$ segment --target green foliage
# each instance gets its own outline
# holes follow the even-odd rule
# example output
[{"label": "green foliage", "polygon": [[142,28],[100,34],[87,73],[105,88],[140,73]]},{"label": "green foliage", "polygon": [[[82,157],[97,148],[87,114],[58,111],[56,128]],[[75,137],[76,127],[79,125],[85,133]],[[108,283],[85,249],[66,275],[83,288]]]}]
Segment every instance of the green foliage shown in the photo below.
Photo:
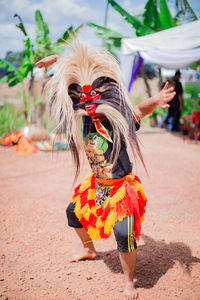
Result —
[{"label": "green foliage", "polygon": [[39,96],[34,103],[34,106],[36,106],[40,104],[42,100]]},{"label": "green foliage", "polygon": [[145,6],[145,10],[142,16],[144,20],[139,20],[137,16],[132,16],[119,5],[116,1],[112,0],[108,0],[108,1],[116,11],[118,11],[125,19],[128,22],[136,29],[136,35],[138,36],[142,36],[150,34],[154,32],[169,28],[170,28],[176,25],[176,19],[172,17],[166,0],[160,0],[160,11],[158,11],[158,9],[157,0],[148,0]]},{"label": "green foliage", "polygon": [[0,59],[0,67],[7,69],[8,72],[17,72],[17,68],[15,66],[4,60]]},{"label": "green foliage", "polygon": [[138,36],[142,36],[150,34],[154,32],[151,28],[147,26],[135,16],[130,15],[127,11],[122,8],[116,1],[112,0],[108,0],[108,1],[116,11],[118,11],[125,20],[133,26],[136,30],[136,35]]},{"label": "green foliage", "polygon": [[199,93],[200,95],[200,84],[197,80],[197,82],[186,83],[185,87],[184,88],[184,92],[188,94],[191,94],[191,98],[195,98],[196,99],[200,98],[198,95]]},{"label": "green foliage", "polygon": [[190,68],[194,70],[198,70],[200,67],[200,60],[196,62],[191,65],[190,64]]},{"label": "green foliage", "polygon": [[0,80],[0,83],[7,81],[9,86],[11,87],[21,82],[27,77],[28,73],[32,71],[33,70],[32,57],[32,46],[30,42],[30,38],[27,38],[27,39],[25,42],[26,47],[24,59],[23,63],[21,64],[19,68],[16,68],[15,66],[8,62],[4,60],[0,59],[0,67],[5,68],[6,68],[8,72],[10,72],[11,73],[4,78],[3,76]]},{"label": "green foliage", "polygon": [[145,10],[142,16],[143,16],[143,19],[144,25],[150,28],[155,31],[161,30],[160,29],[161,25],[160,22],[160,18],[159,13],[157,7],[157,0],[148,0],[146,4],[144,10]]},{"label": "green foliage", "polygon": [[166,29],[176,26],[176,19],[172,18],[169,8],[167,4],[167,1],[165,0],[160,0],[160,21],[162,28],[162,29]]},{"label": "green foliage", "polygon": [[20,80],[22,79],[15,77],[11,78],[11,77],[10,75],[9,79],[10,77],[8,86],[10,87],[14,86],[22,81]]},{"label": "green foliage", "polygon": [[36,49],[34,49],[29,36],[26,30],[22,20],[19,15],[15,14],[14,17],[18,18],[19,22],[16,26],[18,28],[22,31],[26,39],[24,42],[25,48],[23,66],[20,65],[20,71],[26,79],[28,73],[33,71],[34,64],[40,59],[44,58],[46,56],[51,55],[57,53],[61,53],[64,51],[63,42],[70,42],[72,38],[77,35],[80,30],[83,26],[83,25],[78,26],[75,30],[72,25],[65,31],[61,38],[59,38],[56,42],[52,42],[51,38],[49,36],[50,33],[48,25],[44,20],[42,15],[40,11],[36,10],[35,14],[36,36]]},{"label": "green foliage", "polygon": [[38,10],[36,10],[35,15],[36,33],[37,54],[39,56],[47,56],[49,52],[51,49],[51,40],[48,36],[50,32],[47,24],[43,19],[41,12]]},{"label": "green foliage", "polygon": [[38,10],[36,10],[35,14],[36,32],[36,39],[37,45],[43,44],[47,44],[51,41],[48,37],[48,35],[50,32],[47,24],[43,19],[41,12]]},{"label": "green foliage", "polygon": [[25,53],[25,51],[15,52],[11,51],[7,51],[5,58],[4,57],[5,61],[6,61],[12,64],[14,64],[21,65],[23,62],[24,57]]},{"label": "green foliage", "polygon": [[105,41],[107,41],[107,43],[105,43],[106,48],[111,52],[112,52],[115,50],[120,49],[121,45],[121,39],[127,37],[118,32],[113,30],[106,27],[101,26],[91,22],[89,22],[86,24],[92,27],[96,28],[96,32],[97,36],[104,40]]},{"label": "green foliage", "polygon": [[12,132],[21,128],[24,126],[24,119],[23,115],[16,111],[16,110],[11,104],[7,104],[1,107],[0,108],[0,136],[2,136],[8,133],[12,133]]},{"label": "green foliage", "polygon": [[177,11],[176,18],[178,20],[181,22],[183,21],[187,22],[191,22],[193,21],[198,20],[198,18],[191,6],[188,0],[176,0],[175,3]]},{"label": "green foliage", "polygon": [[16,25],[16,27],[17,27],[22,31],[25,36],[28,36],[24,26],[23,22],[21,18],[18,14],[15,14],[14,17],[17,17],[19,20],[19,24]]},{"label": "green foliage", "polygon": [[161,116],[162,116],[168,113],[167,110],[162,109],[158,106],[149,117],[150,118],[155,118],[160,115]]},{"label": "green foliage", "polygon": [[[34,52],[33,54],[33,49],[30,38],[27,38],[26,42],[25,40],[25,53],[23,65],[27,67],[29,71],[32,71],[33,67],[34,60],[33,58]],[[25,78],[27,75],[26,73],[26,75]]]},{"label": "green foliage", "polygon": [[70,26],[56,42],[52,42],[51,38],[49,36],[50,32],[47,24],[43,19],[41,12],[38,9],[35,13],[36,33],[36,40],[37,48],[35,52],[35,62],[44,57],[49,55],[56,54],[54,53],[60,54],[64,51],[66,42],[70,43],[73,39],[79,32],[83,25],[78,26],[75,30],[73,26]]},{"label": "green foliage", "polygon": [[33,69],[36,62],[46,56],[57,53],[61,53],[64,51],[63,42],[70,41],[79,31],[82,27],[82,25],[78,27],[74,30],[73,26],[71,26],[64,32],[63,36],[54,43],[51,40],[49,36],[49,29],[47,24],[44,20],[40,11],[36,10],[35,14],[36,34],[36,50],[34,49],[25,27],[21,18],[17,13],[13,16],[18,19],[19,23],[15,26],[21,30],[25,37],[24,44],[25,48],[23,60],[18,68],[12,65],[12,61],[0,60],[0,67],[6,68],[9,74],[0,79],[0,83],[4,82],[8,82],[8,85],[11,87],[21,82],[21,97],[24,108],[24,112],[25,118],[28,123],[32,122],[32,114],[35,109],[41,100],[37,99],[35,103],[31,100],[31,92],[27,96],[24,89],[23,81],[31,72],[31,79],[29,89],[29,91],[33,91],[33,86],[34,78]]},{"label": "green foliage", "polygon": [[74,30],[73,26],[70,26],[64,33],[56,42],[56,43],[61,44],[67,42],[65,41],[70,42],[76,37],[76,36],[80,30],[82,28],[83,28],[84,25],[82,24],[79,26],[75,29]]},{"label": "green foliage", "polygon": [[[197,82],[193,82],[195,83],[186,83],[185,87],[184,88],[184,108],[182,113],[183,117],[185,115],[189,115],[193,112],[196,111],[200,111],[200,84]],[[186,96],[187,94],[187,98]]]}]

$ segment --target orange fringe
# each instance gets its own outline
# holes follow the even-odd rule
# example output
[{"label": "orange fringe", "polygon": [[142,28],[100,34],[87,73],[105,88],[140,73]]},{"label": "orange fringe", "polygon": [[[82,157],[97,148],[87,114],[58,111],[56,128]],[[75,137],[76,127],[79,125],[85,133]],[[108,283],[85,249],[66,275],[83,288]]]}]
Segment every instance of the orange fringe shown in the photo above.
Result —
[{"label": "orange fringe", "polygon": [[[95,240],[109,237],[116,221],[122,221],[126,217],[134,214],[134,226],[133,230],[136,239],[139,239],[141,228],[141,223],[144,218],[145,208],[147,200],[138,177],[130,174],[120,179],[106,180],[100,180],[95,178],[94,174],[88,174],[80,185],[75,188],[75,192],[72,200],[75,204],[75,213],[86,231],[90,235],[91,239]],[[96,188],[95,187],[95,182],[105,185],[112,186],[112,188],[108,197],[101,206],[97,206],[95,199]]]}]

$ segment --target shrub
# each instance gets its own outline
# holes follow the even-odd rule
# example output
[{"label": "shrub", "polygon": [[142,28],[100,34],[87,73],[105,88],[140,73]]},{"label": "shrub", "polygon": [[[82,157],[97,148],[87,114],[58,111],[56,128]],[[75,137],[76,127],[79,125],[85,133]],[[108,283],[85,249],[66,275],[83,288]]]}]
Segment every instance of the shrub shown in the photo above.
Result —
[{"label": "shrub", "polygon": [[11,133],[23,127],[24,125],[24,116],[17,111],[14,107],[14,106],[8,103],[7,102],[4,106],[0,106],[0,136],[2,136],[6,134]]},{"label": "shrub", "polygon": [[197,82],[188,82],[184,87],[184,96],[183,94],[184,102],[184,108],[181,116],[190,115],[195,111],[200,111],[200,84],[197,80]]}]

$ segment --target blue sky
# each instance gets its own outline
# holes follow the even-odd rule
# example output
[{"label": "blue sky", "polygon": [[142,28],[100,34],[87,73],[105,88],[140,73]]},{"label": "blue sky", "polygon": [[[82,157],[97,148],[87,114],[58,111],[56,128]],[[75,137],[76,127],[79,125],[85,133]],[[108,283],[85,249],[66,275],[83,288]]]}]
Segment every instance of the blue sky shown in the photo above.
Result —
[{"label": "blue sky", "polygon": [[[70,25],[74,25],[76,27],[88,21],[103,25],[106,5],[107,0],[0,0],[0,57],[3,58],[8,50],[19,51],[23,49],[23,45],[22,40],[24,37],[20,30],[15,27],[17,21],[12,17],[15,13],[19,14],[22,18],[28,33],[34,42],[35,37],[35,30],[34,13],[36,9],[39,9],[42,13],[44,19],[48,24],[50,31],[50,36],[54,42],[59,38]],[[110,6],[108,16],[108,22],[107,26],[130,37],[135,35],[133,27],[123,20],[121,16]],[[142,13],[145,5],[146,1],[142,0],[115,0],[130,13],[134,15]],[[79,35],[79,41],[85,41],[94,46],[101,46],[102,42],[96,36],[93,29],[87,26],[85,26],[81,31]],[[190,4],[200,18],[200,0],[190,0]],[[176,1],[170,0],[171,6]]]}]

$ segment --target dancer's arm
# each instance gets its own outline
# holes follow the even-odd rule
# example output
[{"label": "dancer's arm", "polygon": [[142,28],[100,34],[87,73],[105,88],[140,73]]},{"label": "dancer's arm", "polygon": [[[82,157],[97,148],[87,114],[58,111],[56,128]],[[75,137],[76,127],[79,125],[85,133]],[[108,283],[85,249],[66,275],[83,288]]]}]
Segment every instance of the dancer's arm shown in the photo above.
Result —
[{"label": "dancer's arm", "polygon": [[156,108],[158,106],[159,106],[163,109],[169,108],[170,105],[167,103],[173,99],[176,93],[173,87],[168,88],[168,83],[167,81],[165,85],[163,88],[158,94],[143,101],[137,105],[134,109],[136,116],[137,121],[141,120],[143,117],[147,115],[152,113]]},{"label": "dancer's arm", "polygon": [[60,56],[56,54],[54,55],[48,56],[44,58],[37,62],[36,63],[35,65],[40,68],[46,67],[51,65],[58,61],[59,57]]}]

